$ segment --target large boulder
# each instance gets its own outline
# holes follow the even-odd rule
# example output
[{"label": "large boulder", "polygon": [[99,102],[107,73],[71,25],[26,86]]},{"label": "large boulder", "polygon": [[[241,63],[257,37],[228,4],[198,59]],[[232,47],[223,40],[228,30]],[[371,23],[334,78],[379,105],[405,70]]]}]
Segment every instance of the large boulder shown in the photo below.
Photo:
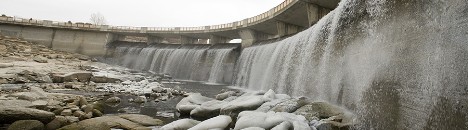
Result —
[{"label": "large boulder", "polygon": [[54,113],[36,109],[20,107],[12,107],[0,106],[0,124],[7,124],[12,123],[19,120],[38,120],[45,124],[50,122],[51,121],[55,118],[55,114]]},{"label": "large boulder", "polygon": [[266,101],[262,99],[263,95],[253,95],[245,96],[243,95],[227,103],[220,109],[220,113],[224,115],[231,115],[232,117],[236,117],[238,113],[239,113],[246,110],[254,110],[261,106],[261,105]]},{"label": "large boulder", "polygon": [[21,120],[17,121],[10,125],[7,130],[44,130],[44,124],[42,122],[35,120]]},{"label": "large boulder", "polygon": [[223,115],[219,115],[221,116],[214,117],[204,121],[189,129],[187,130],[208,130],[213,129],[222,130],[227,128],[232,121],[231,117],[229,116]]},{"label": "large boulder", "polygon": [[31,101],[23,100],[0,100],[0,106],[13,107],[33,107],[33,105]]},{"label": "large boulder", "polygon": [[345,112],[345,110],[337,106],[324,102],[315,102],[303,106],[295,111],[294,114],[301,115],[305,117],[309,120],[315,119],[313,118],[316,117],[317,117],[321,119],[325,119],[334,116],[343,115]]},{"label": "large boulder", "polygon": [[175,121],[165,125],[162,128],[161,126],[161,130],[186,130],[193,127],[201,122],[196,120],[190,119],[181,119],[176,121]]},{"label": "large boulder", "polygon": [[214,117],[219,115],[221,109],[227,102],[216,100],[211,100],[213,101],[208,101],[202,104],[194,109],[190,112],[191,117],[197,119],[206,119]]},{"label": "large boulder", "polygon": [[61,128],[61,129],[65,130],[76,129],[84,129],[88,130],[89,129],[93,130],[106,129],[115,128],[128,129],[132,129],[145,128],[145,127],[139,124],[122,118],[117,116],[105,116],[103,117],[98,117],[85,120],[81,121],[77,123],[66,126]]},{"label": "large boulder", "polygon": [[244,111],[239,114],[237,122],[236,122],[234,130],[240,130],[245,128],[254,127],[258,127],[266,129],[271,129],[275,127],[276,126],[280,125],[284,122],[288,122],[291,123],[294,129],[306,130],[310,130],[311,128],[309,127],[308,122],[303,116],[297,115],[291,113],[279,112],[275,112],[271,111],[266,113],[253,111]]},{"label": "large boulder", "polygon": [[119,115],[119,117],[126,119],[139,124],[146,126],[159,126],[163,124],[163,121],[159,120],[160,119],[155,119],[151,117],[145,115],[133,114],[125,114],[123,115]]},{"label": "large boulder", "polygon": [[305,98],[301,98],[297,99],[292,99],[282,102],[278,104],[270,110],[277,112],[286,112],[291,113],[295,111],[301,107],[307,104],[307,102]]},{"label": "large boulder", "polygon": [[187,97],[183,98],[176,106],[176,108],[182,116],[183,115],[190,115],[190,112],[194,109],[198,107],[202,104],[208,101],[214,100],[214,99],[202,96],[200,93],[192,93]]},{"label": "large boulder", "polygon": [[46,130],[55,130],[62,127],[66,125],[69,125],[70,124],[67,119],[63,116],[56,116],[55,119],[50,122],[45,126]]},{"label": "large boulder", "polygon": [[219,100],[223,100],[229,97],[237,95],[236,94],[236,92],[234,91],[229,91],[221,93],[217,95],[216,94],[216,99]]}]

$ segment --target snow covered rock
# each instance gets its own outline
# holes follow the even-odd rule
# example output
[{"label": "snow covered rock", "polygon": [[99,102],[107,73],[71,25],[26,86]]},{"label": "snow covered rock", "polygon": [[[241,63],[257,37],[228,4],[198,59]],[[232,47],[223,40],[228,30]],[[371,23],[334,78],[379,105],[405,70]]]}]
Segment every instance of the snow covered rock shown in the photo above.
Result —
[{"label": "snow covered rock", "polygon": [[175,121],[165,125],[161,127],[161,130],[186,130],[193,127],[201,122],[196,120],[190,119],[181,119],[176,121]]},{"label": "snow covered rock", "polygon": [[219,100],[223,100],[227,98],[235,95],[237,93],[233,91],[226,91],[228,92],[221,93],[217,95],[216,94],[216,99]]},{"label": "snow covered rock", "polygon": [[[254,127],[258,127],[266,129],[271,129],[283,123],[283,122],[287,122],[291,123],[293,128],[296,129],[305,130],[309,130],[311,129],[308,124],[308,121],[302,116],[289,113],[281,112],[275,112],[271,111],[267,113],[262,112],[250,111],[244,111],[239,114],[234,130],[240,130],[245,128]],[[286,127],[284,126],[278,126],[281,127]],[[286,125],[288,124],[284,124],[282,125]]]},{"label": "snow covered rock", "polygon": [[187,97],[183,98],[176,106],[176,108],[182,116],[183,115],[189,115],[192,110],[198,107],[202,104],[208,101],[215,100],[215,99],[210,98],[202,96],[200,93],[192,93]]},{"label": "snow covered rock", "polygon": [[214,117],[219,115],[220,114],[220,110],[222,106],[226,104],[227,102],[215,100],[213,100],[204,103],[194,109],[190,112],[191,117],[197,119],[206,119]]},{"label": "snow covered rock", "polygon": [[291,99],[284,102],[282,102],[273,107],[271,110],[277,112],[286,112],[291,113],[295,111],[301,107],[307,104],[307,103],[305,98],[301,98],[297,99]]},{"label": "snow covered rock", "polygon": [[219,115],[221,116],[214,117],[204,121],[189,129],[187,130],[204,130],[217,129],[222,130],[228,127],[232,120],[230,116],[223,115]]}]

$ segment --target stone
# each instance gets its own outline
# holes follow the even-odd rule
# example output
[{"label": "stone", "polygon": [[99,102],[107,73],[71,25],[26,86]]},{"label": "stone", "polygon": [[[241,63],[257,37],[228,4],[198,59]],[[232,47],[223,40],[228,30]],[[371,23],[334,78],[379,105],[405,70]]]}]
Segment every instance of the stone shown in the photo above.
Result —
[{"label": "stone", "polygon": [[55,114],[54,113],[36,109],[20,107],[12,107],[0,106],[0,124],[7,124],[12,123],[19,120],[38,120],[44,123],[47,123],[51,121],[55,118]]},{"label": "stone", "polygon": [[88,103],[85,97],[81,96],[76,97],[78,98],[79,102],[79,106],[87,105]]},{"label": "stone", "polygon": [[299,108],[305,105],[306,105],[306,103],[305,99],[302,98],[298,99],[292,99],[282,102],[278,104],[270,110],[277,112],[286,112],[291,113],[295,111]]},{"label": "stone", "polygon": [[200,123],[201,122],[196,120],[190,119],[179,119],[181,120],[174,121],[161,127],[162,130],[186,130],[193,127],[194,126]]},{"label": "stone", "polygon": [[37,101],[33,101],[32,104],[33,106],[37,108],[38,107],[43,107],[47,106],[48,102],[49,101],[41,100],[35,100]]},{"label": "stone", "polygon": [[163,124],[163,121],[159,120],[160,119],[155,119],[151,117],[145,115],[133,114],[123,114],[125,115],[120,115],[118,116],[124,119],[126,119],[139,124],[145,126],[159,126]]},{"label": "stone", "polygon": [[20,120],[18,121],[17,121],[10,125],[7,130],[43,130],[44,128],[44,124],[42,122],[35,120]]},{"label": "stone", "polygon": [[320,122],[316,127],[317,130],[347,130],[351,129],[351,126],[348,124],[343,124],[338,122],[328,121],[320,121]]},{"label": "stone", "polygon": [[189,129],[187,130],[208,130],[212,129],[221,130],[226,129],[232,121],[232,118],[229,116],[223,115],[219,115],[219,116],[211,118],[200,123]]},{"label": "stone", "polygon": [[60,128],[66,125],[69,125],[70,124],[67,119],[63,116],[56,116],[55,119],[48,123],[45,127],[46,130],[55,130]]},{"label": "stone", "polygon": [[197,107],[190,112],[190,116],[195,119],[198,119],[203,120],[218,116],[220,114],[220,110],[227,102],[216,100],[211,100],[213,101],[209,101],[202,104],[198,107]]},{"label": "stone", "polygon": [[47,99],[47,95],[49,95],[40,88],[36,87],[30,87],[31,91],[29,92],[22,92],[14,93],[7,96],[10,97],[15,97],[22,100],[27,100],[32,101],[44,99]]},{"label": "stone", "polygon": [[200,93],[192,93],[188,96],[186,97],[181,100],[176,106],[176,108],[181,115],[190,115],[190,112],[194,109],[198,107],[205,102],[209,101],[214,100],[214,99],[202,96]]},{"label": "stone", "polygon": [[5,45],[1,45],[0,43],[0,54],[6,54],[7,52],[7,47]]},{"label": "stone", "polygon": [[69,123],[73,123],[78,122],[80,121],[78,117],[72,116],[65,116],[65,117]]},{"label": "stone", "polygon": [[136,98],[135,98],[133,102],[138,103],[145,103],[147,99],[146,98],[145,96],[140,96]]},{"label": "stone", "polygon": [[13,64],[9,63],[0,63],[0,68],[9,68],[15,66]]},{"label": "stone", "polygon": [[0,106],[16,107],[33,107],[33,105],[31,101],[23,100],[0,100]]},{"label": "stone", "polygon": [[94,76],[91,78],[91,82],[92,81],[96,83],[112,83],[121,82],[121,80],[116,78],[114,78],[103,76]]},{"label": "stone", "polygon": [[60,115],[61,113],[64,109],[63,107],[57,107],[50,110],[56,115]]},{"label": "stone", "polygon": [[74,113],[73,111],[73,116],[77,117],[81,117],[81,116],[85,115],[85,112],[81,111],[75,111]]},{"label": "stone", "polygon": [[93,76],[91,72],[72,72],[74,73],[70,73],[63,75],[63,82],[71,82],[75,81],[82,82],[89,82],[92,76]]},{"label": "stone", "polygon": [[153,88],[152,87],[152,91],[156,93],[165,93],[166,91],[166,89],[162,87],[158,86]]},{"label": "stone", "polygon": [[221,93],[217,95],[216,94],[216,99],[219,100],[223,100],[231,96],[233,96],[237,93],[233,91],[226,91],[228,92]]},{"label": "stone", "polygon": [[313,118],[313,117],[317,117],[321,119],[325,119],[333,116],[342,115],[344,114],[344,110],[341,108],[337,106],[324,102],[315,102],[303,106],[295,111],[294,114],[301,115],[305,117],[309,120]]},{"label": "stone", "polygon": [[87,113],[83,115],[81,115],[80,117],[76,117],[80,120],[84,120],[89,119],[93,117],[93,113],[92,112],[88,112],[90,113]]},{"label": "stone", "polygon": [[94,108],[92,104],[90,104],[82,106],[81,110],[82,110],[86,113],[91,112]]},{"label": "stone", "polygon": [[84,125],[76,123],[62,127],[59,129],[57,130],[111,130],[111,129],[108,125],[107,126],[105,122],[101,122],[98,124],[99,123],[93,124],[86,124]]},{"label": "stone", "polygon": [[96,109],[93,109],[92,112],[93,117],[99,117],[103,116],[103,113],[100,111]]},{"label": "stone", "polygon": [[109,103],[120,103],[121,99],[118,97],[110,97],[112,98],[109,98],[104,102]]},{"label": "stone", "polygon": [[62,111],[60,115],[65,116],[72,116],[73,114],[71,109],[66,109]]},{"label": "stone", "polygon": [[66,130],[80,129],[87,130],[102,130],[100,129],[107,130],[105,129],[110,130],[110,128],[113,128],[132,129],[140,128],[145,127],[139,124],[122,118],[117,116],[105,116],[101,117],[98,117],[90,119],[80,121],[80,122],[73,124],[61,128],[59,129]]},{"label": "stone", "polygon": [[85,55],[75,54],[74,56],[78,59],[80,60],[87,61],[91,58],[90,57]]},{"label": "stone", "polygon": [[39,63],[48,63],[48,58],[41,56],[37,55],[39,56],[36,56],[32,59],[35,61]]}]

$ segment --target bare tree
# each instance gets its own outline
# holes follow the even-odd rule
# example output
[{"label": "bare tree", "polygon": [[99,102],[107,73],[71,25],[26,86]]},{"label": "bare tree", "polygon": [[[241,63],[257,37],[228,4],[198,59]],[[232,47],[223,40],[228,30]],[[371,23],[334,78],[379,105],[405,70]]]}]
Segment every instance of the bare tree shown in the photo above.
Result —
[{"label": "bare tree", "polygon": [[100,13],[93,13],[91,16],[90,20],[92,24],[99,25],[103,25],[107,24],[107,22],[104,16]]}]

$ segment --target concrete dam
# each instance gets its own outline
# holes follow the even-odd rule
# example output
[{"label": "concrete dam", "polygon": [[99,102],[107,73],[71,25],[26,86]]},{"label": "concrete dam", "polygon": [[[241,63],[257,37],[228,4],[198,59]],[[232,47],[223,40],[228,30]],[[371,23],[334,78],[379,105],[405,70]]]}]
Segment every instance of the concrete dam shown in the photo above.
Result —
[{"label": "concrete dam", "polygon": [[[201,81],[212,83],[222,83],[250,90],[270,90],[299,97],[307,97],[317,101],[323,101],[342,106],[359,116],[354,129],[468,129],[468,20],[468,3],[464,0],[414,0],[410,1],[400,0],[341,0],[328,8],[328,2],[306,1],[295,1],[284,6],[283,13],[288,12],[292,8],[307,8],[305,15],[304,25],[281,22],[267,23],[279,15],[260,15],[257,21],[249,22],[239,22],[228,26],[229,30],[214,31],[207,27],[200,32],[192,30],[185,32],[179,29],[177,33],[147,33],[140,28],[138,33],[103,31],[91,31],[106,41],[99,49],[106,50],[109,57],[109,62],[137,70],[169,74],[177,79]],[[153,43],[125,43],[116,38],[122,35],[143,35],[151,37]],[[164,36],[180,38],[180,44],[164,44],[160,42]],[[332,11],[324,13],[319,20],[313,21],[318,16],[311,18],[311,10],[323,10],[333,8]],[[201,38],[213,39],[218,44],[189,44]],[[12,32],[10,28],[19,25],[2,23],[0,27],[1,33]],[[239,44],[225,43],[228,39],[241,38],[243,42]],[[82,53],[102,56],[96,48],[92,54],[83,49]],[[86,47],[94,47],[85,40]],[[52,48],[66,44],[52,44]],[[54,35],[58,35],[59,31],[53,31]],[[306,4],[315,2],[314,6]]]}]

